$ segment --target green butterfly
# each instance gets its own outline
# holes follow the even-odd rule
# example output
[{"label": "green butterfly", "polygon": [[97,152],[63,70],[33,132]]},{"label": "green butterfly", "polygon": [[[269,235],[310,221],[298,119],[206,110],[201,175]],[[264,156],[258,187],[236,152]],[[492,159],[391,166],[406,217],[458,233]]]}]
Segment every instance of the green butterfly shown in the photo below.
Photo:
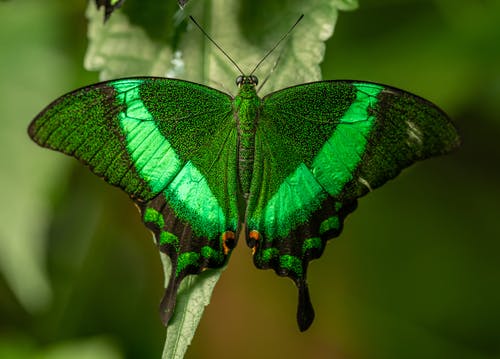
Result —
[{"label": "green butterfly", "polygon": [[239,91],[235,97],[201,84],[171,78],[139,77],[112,80],[84,87],[58,98],[39,114],[29,126],[29,135],[38,144],[76,157],[109,183],[123,189],[139,207],[145,224],[154,233],[159,250],[171,257],[172,271],[161,305],[162,320],[166,325],[173,313],[177,290],[183,278],[210,268],[219,268],[225,265],[242,231],[258,269],[273,269],[278,275],[292,278],[299,291],[297,318],[300,331],[307,330],[314,318],[306,280],[308,262],[321,256],[328,240],[339,236],[346,216],[356,208],[358,198],[398,175],[401,170],[418,160],[447,153],[459,145],[457,131],[443,111],[424,99],[393,87],[360,81],[321,81],[289,87],[260,98],[256,92],[257,78],[250,74],[239,76],[236,81]]}]

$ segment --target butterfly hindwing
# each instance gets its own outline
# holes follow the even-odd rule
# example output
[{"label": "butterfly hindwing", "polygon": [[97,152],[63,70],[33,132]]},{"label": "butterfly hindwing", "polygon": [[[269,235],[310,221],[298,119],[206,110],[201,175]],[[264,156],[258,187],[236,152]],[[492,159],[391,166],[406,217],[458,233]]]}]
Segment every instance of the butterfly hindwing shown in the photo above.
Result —
[{"label": "butterfly hindwing", "polygon": [[56,100],[37,116],[29,128],[29,134],[39,145],[63,152],[77,158],[89,166],[92,171],[110,183],[123,189],[140,207],[145,225],[153,231],[159,248],[171,258],[173,270],[163,303],[164,320],[168,321],[175,302],[175,293],[180,282],[186,275],[198,273],[204,269],[223,266],[237,238],[240,208],[236,177],[237,159],[237,136],[232,115],[231,99],[228,95],[202,85],[180,80],[147,77],[115,80],[94,85],[74,91]]},{"label": "butterfly hindwing", "polygon": [[299,300],[298,321],[302,330],[307,329],[314,315],[308,299],[306,276],[308,262],[322,254],[326,241],[341,234],[343,219],[356,208],[356,199],[393,178],[404,168],[414,162],[431,156],[445,153],[456,147],[459,141],[456,131],[445,114],[431,103],[406,92],[378,84],[347,81],[324,81],[291,87],[273,93],[264,97],[256,133],[254,171],[246,217],[248,230],[248,244],[254,248],[254,262],[258,268],[273,268],[278,274],[292,278],[299,287]]}]

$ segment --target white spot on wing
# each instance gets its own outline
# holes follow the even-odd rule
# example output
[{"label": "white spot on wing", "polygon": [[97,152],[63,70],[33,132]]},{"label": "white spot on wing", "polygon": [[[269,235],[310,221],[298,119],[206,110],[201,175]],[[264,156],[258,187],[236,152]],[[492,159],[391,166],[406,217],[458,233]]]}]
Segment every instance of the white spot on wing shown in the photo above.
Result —
[{"label": "white spot on wing", "polygon": [[407,120],[406,122],[408,126],[407,132],[408,136],[407,142],[408,146],[413,147],[422,147],[423,144],[422,133],[421,131],[416,124],[411,121]]},{"label": "white spot on wing", "polygon": [[365,179],[361,177],[358,177],[358,182],[359,182],[363,185],[371,192],[373,191],[368,181]]}]

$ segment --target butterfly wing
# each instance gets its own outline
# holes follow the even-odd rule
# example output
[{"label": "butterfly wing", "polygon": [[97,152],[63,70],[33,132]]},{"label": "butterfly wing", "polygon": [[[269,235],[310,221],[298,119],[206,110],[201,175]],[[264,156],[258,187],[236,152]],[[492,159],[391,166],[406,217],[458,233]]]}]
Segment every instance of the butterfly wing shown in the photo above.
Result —
[{"label": "butterfly wing", "polygon": [[154,232],[159,249],[170,257],[173,270],[162,304],[163,321],[168,322],[173,310],[178,285],[187,274],[196,274],[205,269],[223,266],[237,239],[239,215],[236,173],[237,163],[236,142],[237,136],[233,121],[231,99],[228,95],[205,86],[180,80],[147,77],[116,80],[97,84],[74,91],[56,100],[37,116],[28,129],[32,139],[42,146],[57,150],[77,158],[89,166],[91,170],[111,184],[120,187],[139,205],[145,225]]},{"label": "butterfly wing", "polygon": [[256,133],[255,165],[246,216],[248,231],[248,244],[254,248],[254,263],[259,268],[273,268],[278,275],[292,277],[299,289],[299,306],[297,316],[300,329],[305,330],[312,322],[315,313],[310,303],[306,280],[307,265],[310,260],[320,257],[328,240],[340,235],[344,218],[356,208],[358,198],[398,175],[401,170],[418,160],[445,153],[456,147],[459,142],[457,132],[445,114],[430,102],[401,90],[376,84],[347,81],[325,81],[294,86],[271,94],[263,98],[263,106]]}]

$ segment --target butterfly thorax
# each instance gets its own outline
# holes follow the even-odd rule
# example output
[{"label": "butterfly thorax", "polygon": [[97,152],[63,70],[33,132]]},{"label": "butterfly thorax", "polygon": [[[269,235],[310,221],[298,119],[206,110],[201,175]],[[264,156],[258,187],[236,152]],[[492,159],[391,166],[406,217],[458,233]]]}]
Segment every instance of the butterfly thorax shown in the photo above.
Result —
[{"label": "butterfly thorax", "polygon": [[234,116],[236,122],[238,134],[238,175],[240,187],[244,198],[247,199],[250,191],[250,185],[252,177],[254,159],[255,145],[255,133],[261,106],[261,100],[257,95],[254,81],[248,83],[244,82],[240,84],[240,90],[238,94],[233,100]]}]

